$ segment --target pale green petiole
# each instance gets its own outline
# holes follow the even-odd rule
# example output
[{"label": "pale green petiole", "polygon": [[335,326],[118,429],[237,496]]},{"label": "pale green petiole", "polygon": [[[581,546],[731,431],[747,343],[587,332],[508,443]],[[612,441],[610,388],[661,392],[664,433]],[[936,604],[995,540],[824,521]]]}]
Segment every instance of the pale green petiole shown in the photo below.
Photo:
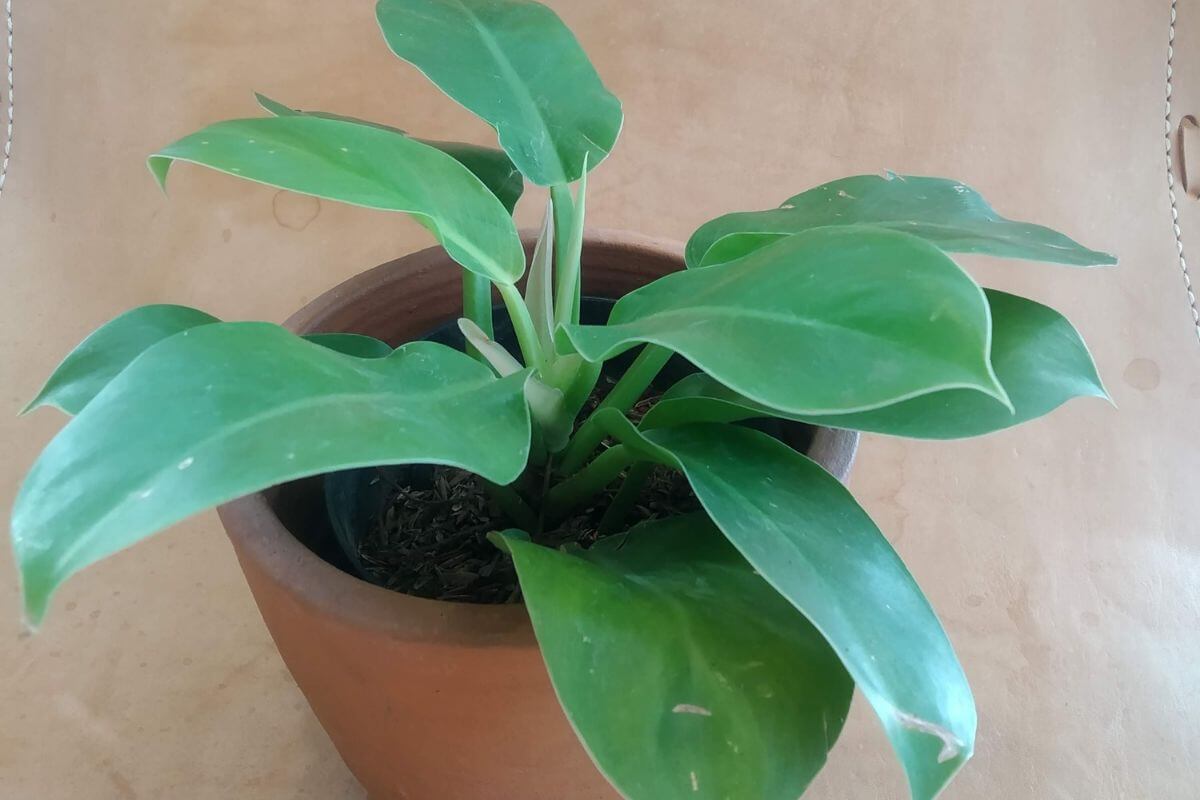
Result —
[{"label": "pale green petiole", "polygon": [[[578,318],[581,290],[580,266],[584,228],[587,180],[585,155],[584,164],[585,172],[578,182],[578,188],[572,207],[570,228],[559,228],[559,238],[566,231],[566,240],[558,250],[559,257],[556,272],[555,323],[559,325],[570,322],[576,322]],[[552,187],[552,197],[560,206],[570,199],[569,190],[566,186]]]},{"label": "pale green petiole", "polygon": [[519,346],[526,365],[532,367],[541,374],[547,369],[547,363],[525,301],[514,284],[497,283],[496,284],[514,327]]},{"label": "pale green petiole", "polygon": [[569,475],[578,471],[606,435],[596,422],[595,414],[605,409],[615,409],[623,413],[629,410],[643,394],[672,355],[671,350],[655,345],[646,345],[630,367],[587,420],[582,425],[572,439],[566,450],[560,469],[561,473]]},{"label": "pale green petiole", "polygon": [[638,458],[637,454],[624,445],[617,445],[604,451],[585,468],[576,474],[553,487],[546,496],[544,503],[545,520],[552,525],[581,503],[598,494]]},{"label": "pale green petiole", "polygon": [[[472,322],[488,337],[493,336],[493,322],[491,280],[463,268],[463,316]],[[467,353],[477,358],[482,357],[469,341],[467,342]]]}]

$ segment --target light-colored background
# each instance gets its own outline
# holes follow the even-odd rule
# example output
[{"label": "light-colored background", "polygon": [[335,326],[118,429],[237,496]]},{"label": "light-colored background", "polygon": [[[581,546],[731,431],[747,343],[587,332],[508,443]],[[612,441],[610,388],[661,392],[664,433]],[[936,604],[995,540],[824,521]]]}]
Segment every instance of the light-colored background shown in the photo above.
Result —
[{"label": "light-colored background", "polygon": [[[981,440],[942,445],[867,437],[852,485],[928,592],[951,633],[976,692],[981,723],[977,755],[945,797],[1190,799],[1200,754],[1200,569],[1196,433],[1200,356],[1175,255],[1163,166],[1162,107],[1168,7],[1164,0],[872,0],[868,1],[562,0],[553,4],[579,36],[627,111],[622,142],[591,182],[590,223],[682,239],[702,221],[727,210],[766,207],[805,187],[846,174],[882,170],[948,175],[974,184],[1008,215],[1045,222],[1123,258],[1120,270],[1089,271],[1015,263],[973,263],[986,283],[1036,296],[1068,313],[1090,342],[1119,409],[1083,400],[1029,426]],[[9,180],[0,201],[0,442],[0,500],[9,505],[20,476],[62,421],[51,411],[13,418],[61,356],[91,329],[131,305],[168,301],[195,305],[226,318],[280,319],[328,286],[429,241],[421,228],[403,218],[285,195],[193,168],[179,168],[165,200],[142,165],[147,152],[211,120],[256,114],[252,90],[298,105],[375,118],[436,138],[487,140],[487,130],[391,57],[377,34],[369,2],[140,0],[112,3],[16,0],[17,128]],[[15,577],[6,547],[0,560],[0,798],[361,798],[272,647],[214,515],[205,515],[82,574],[60,592],[40,635],[20,635]],[[901,798],[900,773],[861,701],[814,798]],[[1180,7],[1176,109],[1200,114],[1200,2],[1185,0]],[[1180,212],[1200,265],[1200,211],[1188,200]],[[530,197],[520,219],[534,222],[540,198]]]}]

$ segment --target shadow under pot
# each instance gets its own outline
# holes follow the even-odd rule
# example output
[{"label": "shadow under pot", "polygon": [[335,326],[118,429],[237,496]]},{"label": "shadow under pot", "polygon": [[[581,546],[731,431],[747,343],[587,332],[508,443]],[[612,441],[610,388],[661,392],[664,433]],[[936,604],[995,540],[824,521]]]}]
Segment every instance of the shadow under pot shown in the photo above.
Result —
[{"label": "shadow under pot", "polygon": [[[395,486],[428,480],[428,467],[354,470],[291,483],[226,504],[218,510],[261,613],[288,668],[343,759],[373,800],[611,800],[619,797],[592,764],[557,704],[523,604],[448,602],[391,591],[360,577],[358,540],[393,498]],[[373,336],[394,345],[425,337],[461,347],[454,322],[461,312],[461,269],[439,248],[429,248],[365,272],[320,296],[286,322],[296,332],[349,332]],[[592,231],[586,238],[582,257],[587,321],[605,320],[612,301],[662,275],[683,268],[680,246],[625,233]],[[857,445],[857,433],[786,423],[771,431],[845,480]],[[665,371],[659,389],[690,371],[690,365],[678,358]],[[504,342],[506,315],[497,314],[497,338]],[[628,359],[611,363],[612,375],[620,375]]]}]

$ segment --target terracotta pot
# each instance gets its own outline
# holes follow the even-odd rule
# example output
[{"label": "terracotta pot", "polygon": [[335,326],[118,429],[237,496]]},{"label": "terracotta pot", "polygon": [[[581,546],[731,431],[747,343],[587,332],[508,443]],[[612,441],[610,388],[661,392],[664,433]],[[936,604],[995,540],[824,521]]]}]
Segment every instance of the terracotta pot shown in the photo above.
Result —
[{"label": "terracotta pot", "polygon": [[[374,800],[608,800],[618,797],[590,762],[557,704],[524,607],[449,603],[416,598],[382,589],[345,573],[318,556],[329,532],[318,482],[308,480],[241,499],[220,508],[220,515],[263,617],[291,673],[344,760]],[[459,271],[440,248],[430,248],[365,272],[320,296],[286,322],[296,332],[341,331],[369,334],[396,344],[415,338],[458,315],[461,303]],[[615,298],[658,276],[683,268],[679,246],[628,234],[591,231],[583,255],[586,294]],[[844,480],[857,444],[857,434],[817,428],[807,452]]]}]

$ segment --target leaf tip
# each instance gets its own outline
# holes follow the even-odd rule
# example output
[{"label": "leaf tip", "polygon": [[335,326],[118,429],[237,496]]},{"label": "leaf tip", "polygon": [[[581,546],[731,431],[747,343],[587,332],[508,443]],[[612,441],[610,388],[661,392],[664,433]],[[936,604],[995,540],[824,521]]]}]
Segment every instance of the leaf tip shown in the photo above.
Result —
[{"label": "leaf tip", "polygon": [[257,102],[261,108],[274,116],[288,116],[296,114],[296,111],[290,107],[271,98],[255,90],[254,95]]},{"label": "leaf tip", "polygon": [[[54,590],[54,586],[47,587],[39,582],[32,581],[27,569],[21,567],[21,585],[22,605],[21,624],[24,631],[28,636],[37,633],[45,617],[50,597]],[[19,566],[21,561],[20,552],[16,554]]]},{"label": "leaf tip", "polygon": [[1016,409],[1007,391],[997,376],[989,359],[983,382],[976,387],[985,394],[1000,402],[1012,415],[1016,415]]},{"label": "leaf tip", "polygon": [[510,547],[511,542],[516,541],[528,542],[531,541],[529,534],[519,529],[514,528],[501,531],[493,531],[488,533],[486,537],[493,545],[503,552],[512,555],[511,545]]},{"label": "leaf tip", "polygon": [[45,404],[44,396],[46,391],[43,389],[23,407],[16,414],[17,417],[22,417]]},{"label": "leaf tip", "polygon": [[166,181],[172,158],[157,153],[147,157],[147,166],[164,196],[167,195]]},{"label": "leaf tip", "polygon": [[484,331],[474,322],[467,318],[458,318],[457,325],[460,331],[467,340],[473,344],[484,343],[491,341]]},{"label": "leaf tip", "polygon": [[1105,401],[1115,409],[1119,410],[1119,405],[1114,398],[1098,375],[1097,374],[1096,379],[1094,396]]}]

